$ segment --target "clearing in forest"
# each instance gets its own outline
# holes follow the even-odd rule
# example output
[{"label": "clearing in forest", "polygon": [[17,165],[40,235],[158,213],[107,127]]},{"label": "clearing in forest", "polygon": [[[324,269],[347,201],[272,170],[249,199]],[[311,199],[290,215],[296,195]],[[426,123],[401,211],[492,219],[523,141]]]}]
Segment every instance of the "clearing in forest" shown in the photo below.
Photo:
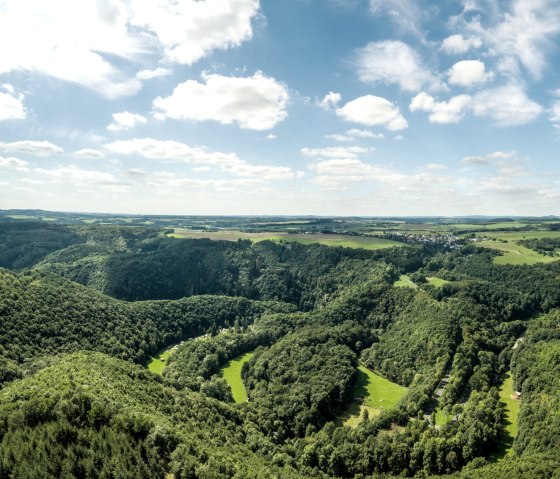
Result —
[{"label": "clearing in forest", "polygon": [[484,247],[501,251],[503,255],[494,257],[493,263],[499,265],[503,265],[507,264],[512,265],[519,265],[523,264],[527,265],[531,265],[539,263],[547,263],[555,261],[558,261],[559,257],[544,256],[530,249],[513,242],[489,241],[483,241],[476,244]]},{"label": "clearing in forest", "polygon": [[177,345],[173,345],[169,347],[160,351],[153,357],[151,357],[147,365],[148,370],[159,375],[162,375],[164,369],[168,362],[170,356],[176,346]]},{"label": "clearing in forest", "polygon": [[505,427],[504,431],[500,440],[498,458],[502,458],[508,455],[512,454],[512,450],[513,442],[518,432],[518,417],[520,404],[520,400],[516,397],[513,385],[513,379],[510,371],[505,376],[505,377],[500,388],[500,400],[505,406],[505,415],[504,419]]},{"label": "clearing in forest", "polygon": [[231,360],[225,365],[221,372],[222,377],[227,381],[231,388],[233,398],[236,403],[242,403],[248,401],[246,390],[241,377],[241,372],[243,365],[253,357],[253,353],[247,353]]},{"label": "clearing in forest", "polygon": [[394,283],[394,286],[399,287],[409,287],[415,289],[419,288],[418,287],[410,278],[408,275],[401,275],[398,280]]},{"label": "clearing in forest", "polygon": [[428,283],[436,287],[440,287],[447,283],[449,283],[449,281],[440,278],[434,277],[428,277],[426,278],[428,282]]},{"label": "clearing in forest", "polygon": [[355,236],[332,234],[305,234],[303,233],[295,234],[270,232],[248,233],[239,231],[227,230],[215,232],[196,231],[183,229],[176,229],[170,236],[178,238],[208,238],[214,240],[236,241],[239,239],[246,239],[256,242],[268,240],[278,242],[282,241],[295,242],[303,244],[312,244],[317,243],[329,246],[335,246],[353,248],[361,248],[370,250],[374,250],[405,245],[404,243],[382,238],[370,236]]},{"label": "clearing in forest", "polygon": [[368,411],[369,417],[375,416],[379,414],[384,410],[394,408],[407,391],[407,388],[394,383],[363,366],[359,366],[357,373],[357,377],[354,392],[354,399],[343,414],[340,419],[343,424],[352,427],[356,427],[361,420],[364,411]]}]

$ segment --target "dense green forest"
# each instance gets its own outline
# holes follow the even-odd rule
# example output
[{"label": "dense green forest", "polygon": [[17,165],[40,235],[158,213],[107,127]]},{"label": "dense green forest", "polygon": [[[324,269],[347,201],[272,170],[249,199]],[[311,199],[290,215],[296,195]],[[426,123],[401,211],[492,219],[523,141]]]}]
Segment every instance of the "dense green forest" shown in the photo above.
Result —
[{"label": "dense green forest", "polygon": [[[85,224],[52,225],[33,221],[0,221],[0,314],[0,478],[163,478],[167,479],[306,478],[460,477],[465,479],[506,477],[553,478],[560,465],[560,262],[528,266],[496,265],[491,262],[497,252],[466,244],[451,249],[442,242],[428,242],[374,251],[292,243],[176,239],[155,227]],[[395,406],[376,410],[359,407],[363,399],[354,397],[359,364],[407,390]],[[504,442],[505,408],[498,395],[505,373],[512,373],[520,407],[517,435],[509,445]],[[229,383],[219,373],[229,361],[251,351],[253,355],[240,371],[248,402],[234,404]],[[148,359],[167,346],[172,352],[161,376],[145,368]],[[542,252],[558,245],[545,239],[527,241],[527,246]],[[351,404],[357,404],[360,416],[350,426],[341,419]],[[414,287],[394,287],[401,274],[410,273]],[[446,279],[437,286],[421,279],[426,277]]]}]

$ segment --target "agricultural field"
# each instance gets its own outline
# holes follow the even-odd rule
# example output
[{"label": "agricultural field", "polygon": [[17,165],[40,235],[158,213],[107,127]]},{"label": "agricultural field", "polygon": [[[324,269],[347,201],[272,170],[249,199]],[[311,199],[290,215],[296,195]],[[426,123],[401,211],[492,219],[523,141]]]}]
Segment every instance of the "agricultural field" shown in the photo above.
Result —
[{"label": "agricultural field", "polygon": [[233,398],[236,403],[242,403],[248,401],[246,390],[241,377],[241,372],[243,365],[253,357],[253,353],[247,353],[229,361],[224,367],[221,372],[222,377],[227,381],[231,388]]},{"label": "agricultural field", "polygon": [[547,263],[556,261],[560,258],[556,258],[542,255],[532,250],[514,242],[488,241],[483,241],[475,244],[483,247],[498,250],[504,254],[493,259],[494,264],[501,265],[509,264],[512,265],[531,265],[541,263]]},{"label": "agricultural field", "polygon": [[351,427],[355,427],[360,423],[364,411],[367,411],[370,418],[377,416],[384,410],[390,409],[396,406],[397,404],[407,392],[407,388],[392,382],[378,374],[363,366],[359,366],[357,376],[354,393],[354,398],[361,398],[362,402],[354,400],[343,414],[341,418],[343,424]]},{"label": "agricultural field", "polygon": [[336,246],[352,248],[361,248],[370,250],[374,250],[398,246],[404,246],[404,244],[396,241],[376,237],[362,236],[355,236],[332,234],[309,234],[269,233],[249,233],[238,231],[230,231],[230,230],[215,232],[196,231],[183,229],[176,229],[169,236],[177,238],[209,238],[215,240],[237,241],[239,239],[246,239],[256,242],[268,240],[275,241],[290,241],[305,244],[312,244],[317,243],[329,246]]}]

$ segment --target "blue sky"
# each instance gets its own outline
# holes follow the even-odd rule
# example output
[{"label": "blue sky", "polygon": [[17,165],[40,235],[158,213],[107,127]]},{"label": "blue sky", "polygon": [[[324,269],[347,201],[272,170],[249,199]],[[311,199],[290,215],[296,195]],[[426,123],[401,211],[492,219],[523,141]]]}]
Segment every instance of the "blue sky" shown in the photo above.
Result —
[{"label": "blue sky", "polygon": [[164,214],[413,215],[560,215],[560,5],[557,0],[452,0],[441,2],[402,0],[97,0],[0,0],[0,208],[40,208],[49,210]]}]

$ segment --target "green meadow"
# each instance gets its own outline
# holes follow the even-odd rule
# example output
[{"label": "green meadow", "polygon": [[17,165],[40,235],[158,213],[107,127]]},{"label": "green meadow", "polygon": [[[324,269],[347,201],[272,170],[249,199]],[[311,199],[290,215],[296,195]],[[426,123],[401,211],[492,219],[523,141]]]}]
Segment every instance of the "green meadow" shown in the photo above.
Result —
[{"label": "green meadow", "polygon": [[410,278],[408,275],[401,275],[398,280],[394,283],[394,286],[399,287],[409,287],[415,289],[419,288],[418,287]]},{"label": "green meadow", "polygon": [[361,420],[364,411],[368,412],[369,417],[373,417],[380,414],[384,410],[394,408],[407,391],[407,388],[392,382],[367,368],[363,366],[358,366],[357,377],[354,392],[354,398],[362,398],[362,403],[352,401],[340,419],[343,424],[352,427],[356,427]]},{"label": "green meadow", "polygon": [[510,265],[531,265],[539,263],[547,263],[559,260],[556,258],[542,255],[530,249],[513,242],[489,241],[484,241],[475,244],[484,247],[500,251],[504,254],[497,256],[493,259],[494,264],[501,265],[509,264]]},{"label": "green meadow", "polygon": [[221,372],[222,377],[227,381],[231,388],[233,398],[236,403],[242,403],[248,401],[246,390],[241,377],[241,372],[243,365],[253,357],[253,353],[247,353],[229,361],[224,367]]},{"label": "green meadow", "polygon": [[162,375],[164,369],[175,346],[175,344],[161,351],[149,360],[147,366],[148,370],[158,375]]},{"label": "green meadow", "polygon": [[404,246],[404,244],[399,242],[382,238],[370,236],[356,236],[329,234],[307,234],[299,233],[295,234],[285,233],[249,233],[231,230],[227,230],[215,232],[197,231],[182,229],[176,229],[169,236],[177,238],[207,238],[215,240],[237,241],[239,239],[246,239],[256,242],[268,240],[278,242],[282,241],[295,242],[303,244],[313,244],[317,243],[329,246],[335,246],[353,248],[361,248],[370,250],[374,250],[398,246]]}]

